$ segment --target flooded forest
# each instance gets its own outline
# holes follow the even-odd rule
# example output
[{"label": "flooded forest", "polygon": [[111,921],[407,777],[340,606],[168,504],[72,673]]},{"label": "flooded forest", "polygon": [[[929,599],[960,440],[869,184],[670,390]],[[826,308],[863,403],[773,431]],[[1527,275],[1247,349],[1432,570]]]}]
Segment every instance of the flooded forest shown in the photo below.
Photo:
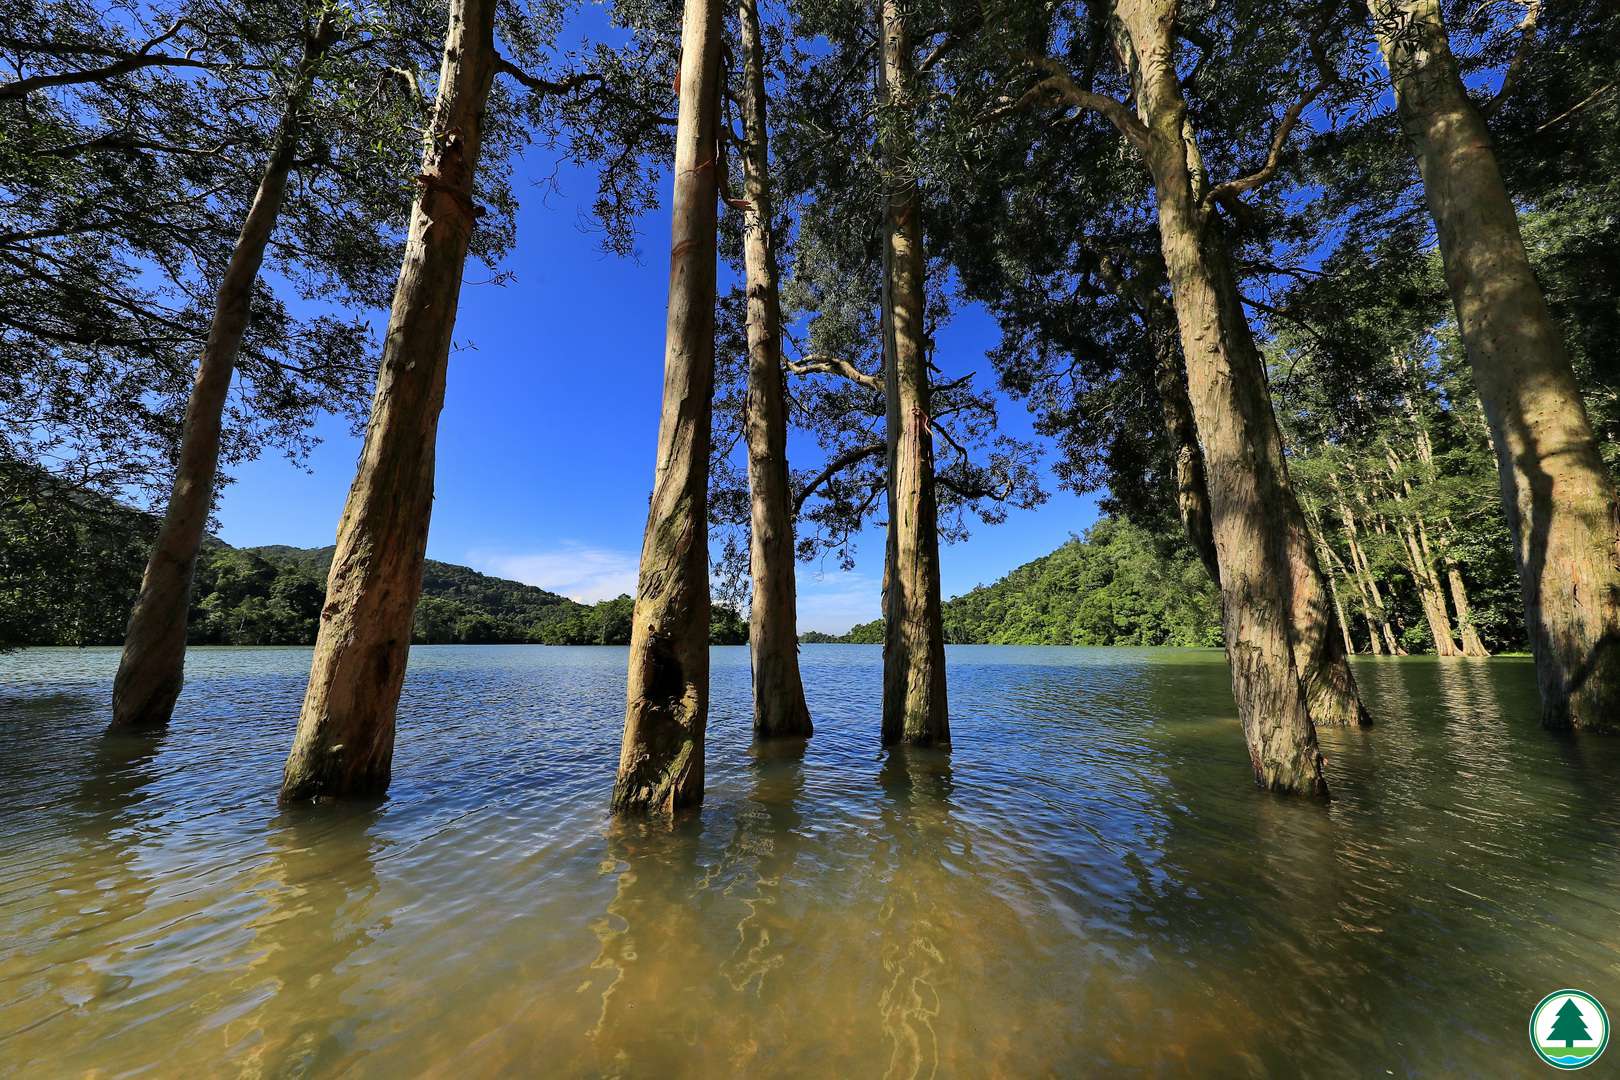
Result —
[{"label": "flooded forest", "polygon": [[[1204,0],[367,0],[0,0],[0,1059],[23,1075],[1524,1075],[1597,1063],[1620,987],[1620,9],[1605,1]],[[468,544],[463,567],[445,537],[498,536],[516,506],[561,546],[525,561]],[[575,541],[606,528],[623,556]]]}]

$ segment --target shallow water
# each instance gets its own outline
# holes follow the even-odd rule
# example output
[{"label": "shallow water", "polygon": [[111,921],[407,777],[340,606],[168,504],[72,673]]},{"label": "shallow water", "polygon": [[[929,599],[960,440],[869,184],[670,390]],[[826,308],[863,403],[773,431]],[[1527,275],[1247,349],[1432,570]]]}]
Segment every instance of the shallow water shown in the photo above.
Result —
[{"label": "shallow water", "polygon": [[114,650],[33,650],[0,659],[0,1073],[126,1075],[931,1075],[1494,1076],[1542,1074],[1524,1034],[1530,1010],[1549,991],[1573,985],[1620,1008],[1620,740],[1551,737],[1538,728],[1533,669],[1526,660],[1360,660],[1356,668],[1380,727],[1323,733],[1335,801],[1326,807],[1259,794],[1251,781],[1218,651],[964,647],[950,650],[953,752],[882,755],[876,744],[881,663],[876,647],[805,646],[804,671],[818,733],[801,756],[750,747],[746,650],[716,648],[706,803],[676,825],[615,825],[605,814],[622,724],[623,649],[446,646],[413,649],[389,798],[382,805],[278,812],[273,798],[308,670],[308,649],[195,649],[174,726],[160,738],[104,741]]}]

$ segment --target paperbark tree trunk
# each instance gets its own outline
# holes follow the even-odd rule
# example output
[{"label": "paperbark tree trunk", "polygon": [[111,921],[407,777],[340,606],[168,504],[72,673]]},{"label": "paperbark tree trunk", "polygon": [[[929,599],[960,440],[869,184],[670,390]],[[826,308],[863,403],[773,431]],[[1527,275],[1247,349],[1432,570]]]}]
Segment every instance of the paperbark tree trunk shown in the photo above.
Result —
[{"label": "paperbark tree trunk", "polygon": [[[1292,635],[1294,591],[1300,588],[1290,556],[1290,518],[1301,515],[1288,484],[1280,439],[1259,355],[1240,305],[1223,235],[1202,201],[1202,171],[1176,72],[1171,35],[1173,0],[1116,0],[1115,12],[1134,52],[1137,108],[1147,132],[1143,149],[1154,180],[1160,236],[1186,361],[1189,393],[1205,457],[1223,599],[1223,627],[1234,692],[1256,780],[1261,786],[1281,792],[1327,794],[1304,685],[1296,670]],[[1318,574],[1315,590],[1326,605]]]},{"label": "paperbark tree trunk", "polygon": [[1449,616],[1437,577],[1425,558],[1413,527],[1408,522],[1398,522],[1397,528],[1408,567],[1418,592],[1421,605],[1439,656],[1446,657],[1460,655],[1452,633]]},{"label": "paperbark tree trunk", "polygon": [[746,430],[751,508],[751,568],[750,649],[753,681],[754,731],[760,737],[812,735],[812,724],[804,696],[798,658],[792,494],[786,457],[786,410],[781,351],[781,317],[773,227],[773,202],[769,176],[767,109],[763,55],[757,0],[740,0],[738,11],[743,66],[744,180],[746,202],[744,240],[749,358]]},{"label": "paperbark tree trunk", "polygon": [[211,509],[218,466],[224,410],[238,354],[249,322],[252,295],[263,257],[284,201],[286,185],[300,137],[301,116],[320,64],[337,35],[329,16],[323,18],[308,36],[262,176],[216,294],[216,306],[184,416],[176,473],[164,517],[156,537],[128,623],[121,660],[114,680],[112,732],[166,726],[182,686],[190,598],[194,572]]},{"label": "paperbark tree trunk", "polygon": [[630,648],[625,727],[612,805],[618,813],[669,813],[702,802],[705,731],[709,691],[709,574],[707,532],[707,493],[714,369],[717,197],[716,163],[722,11],[720,0],[686,0],[683,21],[663,397],[655,478],[642,550]]},{"label": "paperbark tree trunk", "polygon": [[1462,655],[1470,657],[1486,657],[1490,654],[1472,621],[1471,607],[1463,578],[1456,563],[1448,559],[1447,566],[1447,576],[1454,607],[1457,613],[1458,626],[1462,642]]},{"label": "paperbark tree trunk", "polygon": [[435,110],[384,345],[366,438],[340,523],[307,691],[280,792],[283,804],[320,798],[381,795],[389,784],[396,712],[405,673],[415,608],[419,597],[433,495],[436,433],[465,262],[477,210],[472,198],[484,110],[496,64],[493,35],[496,0],[452,0]]},{"label": "paperbark tree trunk", "polygon": [[1366,584],[1374,605],[1370,617],[1377,622],[1376,632],[1381,633],[1390,655],[1406,655],[1406,651],[1399,645],[1391,627],[1388,609],[1366,554],[1359,541],[1359,529],[1353,512],[1345,501],[1341,490],[1338,494],[1341,520],[1352,558],[1352,563]]},{"label": "paperbark tree trunk", "polygon": [[[1106,257],[1100,260],[1101,274],[1110,287],[1136,307],[1149,334],[1154,361],[1153,377],[1161,405],[1172,462],[1178,513],[1186,535],[1217,587],[1220,583],[1206,473],[1191,401],[1174,308],[1152,284],[1126,275]],[[1334,601],[1332,608],[1314,599],[1309,589],[1299,591],[1292,609],[1295,665],[1310,697],[1314,723],[1370,725],[1371,720],[1362,705],[1346,658],[1352,649],[1341,606],[1334,592],[1330,575],[1325,582]],[[1315,541],[1301,520],[1288,548],[1295,576],[1304,580],[1323,577],[1318,554],[1314,563]]]},{"label": "paperbark tree trunk", "polygon": [[1563,342],[1526,255],[1515,211],[1500,174],[1484,120],[1463,86],[1436,0],[1369,0],[1373,23],[1390,70],[1401,123],[1419,166],[1464,344],[1497,456],[1504,508],[1513,537],[1529,638],[1536,660],[1545,725],[1620,732],[1620,506],[1602,460]]},{"label": "paperbark tree trunk", "polygon": [[903,0],[881,0],[880,105],[889,115],[881,145],[886,190],[884,323],[889,493],[889,513],[884,600],[885,626],[882,743],[949,744],[937,519],[924,304],[925,271],[920,196],[910,159],[912,111],[915,107],[912,44]]}]

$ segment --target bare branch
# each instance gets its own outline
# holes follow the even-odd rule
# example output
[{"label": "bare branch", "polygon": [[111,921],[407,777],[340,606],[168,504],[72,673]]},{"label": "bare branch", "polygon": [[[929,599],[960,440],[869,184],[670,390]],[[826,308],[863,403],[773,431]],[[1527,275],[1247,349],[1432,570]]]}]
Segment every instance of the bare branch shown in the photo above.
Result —
[{"label": "bare branch", "polygon": [[805,356],[801,362],[784,361],[784,365],[787,370],[797,375],[828,374],[837,375],[866,388],[881,393],[884,389],[882,382],[879,378],[863,372],[848,360],[823,354],[812,354]]},{"label": "bare branch", "polygon": [[1326,88],[1325,82],[1318,82],[1291,105],[1273,133],[1266,160],[1261,168],[1243,177],[1225,182],[1214,187],[1203,199],[1203,209],[1207,212],[1216,204],[1228,205],[1240,195],[1263,185],[1271,180],[1279,169],[1283,150],[1304,111]]},{"label": "bare branch", "polygon": [[1146,150],[1148,138],[1147,128],[1124,103],[1114,98],[1081,89],[1065,66],[1051,57],[1021,52],[1018,59],[1046,75],[1019,98],[990,111],[984,119],[991,119],[1017,111],[1044,100],[1055,99],[1072,107],[1099,112],[1139,149]]},{"label": "bare branch", "polygon": [[848,450],[831,460],[820,473],[807,484],[795,495],[794,504],[795,517],[799,514],[805,502],[826,482],[843,470],[868,458],[876,456],[886,451],[886,443],[880,442],[857,447]]}]

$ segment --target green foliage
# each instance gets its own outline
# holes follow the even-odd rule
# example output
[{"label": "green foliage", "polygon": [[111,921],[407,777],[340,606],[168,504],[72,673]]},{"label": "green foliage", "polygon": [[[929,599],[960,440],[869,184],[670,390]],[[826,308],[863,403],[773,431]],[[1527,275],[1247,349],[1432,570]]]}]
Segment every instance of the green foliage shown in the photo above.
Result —
[{"label": "green foliage", "polygon": [[[42,482],[36,477],[7,481],[16,470],[0,470],[0,633],[0,650],[29,645],[119,645],[137,591],[155,523],[149,516],[95,497],[35,499]],[[627,595],[588,606],[536,587],[485,575],[465,567],[427,559],[412,641],[421,644],[471,644],[626,645],[630,637],[634,601]],[[210,540],[200,556],[194,579],[187,641],[194,645],[310,645],[315,640],[333,548],[307,549],[279,546],[238,549]],[[711,614],[711,640],[716,644],[746,644],[748,622],[732,607],[716,603]]]},{"label": "green foliage", "polygon": [[[1201,564],[1175,533],[1158,535],[1120,518],[1103,518],[1086,532],[1048,555],[1020,567],[993,584],[976,588],[944,604],[946,641],[961,644],[1176,646],[1219,646],[1219,599]],[[850,643],[882,643],[882,620],[857,625],[837,641]]]}]

